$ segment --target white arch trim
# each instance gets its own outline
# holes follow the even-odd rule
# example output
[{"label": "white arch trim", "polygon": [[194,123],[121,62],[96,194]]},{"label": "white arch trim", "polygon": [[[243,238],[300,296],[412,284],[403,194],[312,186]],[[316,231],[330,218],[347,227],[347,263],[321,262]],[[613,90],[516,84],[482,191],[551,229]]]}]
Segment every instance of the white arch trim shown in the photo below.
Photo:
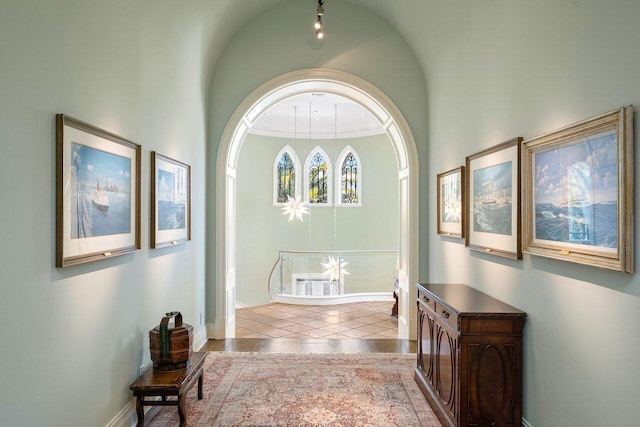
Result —
[{"label": "white arch trim", "polygon": [[209,331],[209,338],[234,338],[235,331],[236,205],[236,169],[241,146],[253,123],[273,105],[292,96],[313,92],[325,92],[346,97],[360,104],[374,116],[385,130],[394,148],[398,165],[399,195],[398,277],[400,285],[398,323],[399,338],[405,339],[415,335],[416,313],[412,310],[415,291],[411,285],[418,280],[418,161],[416,145],[410,129],[404,117],[389,97],[372,84],[356,76],[340,71],[324,69],[305,69],[284,74],[265,83],[252,92],[236,109],[226,126],[218,149],[216,183],[216,317],[213,337]]}]

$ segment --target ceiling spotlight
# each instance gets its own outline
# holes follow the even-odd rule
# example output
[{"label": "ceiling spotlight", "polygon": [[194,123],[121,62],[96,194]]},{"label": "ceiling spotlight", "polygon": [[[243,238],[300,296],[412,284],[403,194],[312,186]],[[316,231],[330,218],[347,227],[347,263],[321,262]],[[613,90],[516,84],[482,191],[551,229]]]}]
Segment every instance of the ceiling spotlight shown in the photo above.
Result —
[{"label": "ceiling spotlight", "polygon": [[315,34],[318,39],[322,39],[324,36],[322,19],[324,14],[324,7],[323,9],[324,0],[318,0],[318,6],[316,10],[317,18],[314,24]]}]

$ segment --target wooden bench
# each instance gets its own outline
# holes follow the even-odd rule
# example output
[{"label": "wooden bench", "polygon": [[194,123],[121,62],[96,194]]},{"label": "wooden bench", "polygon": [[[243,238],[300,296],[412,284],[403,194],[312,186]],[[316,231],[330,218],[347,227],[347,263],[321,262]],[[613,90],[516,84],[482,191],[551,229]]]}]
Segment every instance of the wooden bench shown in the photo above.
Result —
[{"label": "wooden bench", "polygon": [[[203,397],[203,366],[206,355],[206,352],[194,352],[191,359],[191,365],[187,368],[174,371],[160,371],[149,368],[134,382],[129,386],[136,398],[136,408],[138,420],[137,427],[144,427],[144,406],[177,406],[181,427],[186,426],[185,405],[186,394],[198,380],[198,398],[200,401]],[[146,400],[145,397],[160,397],[162,400]],[[171,396],[176,396],[176,399],[167,400]]]}]

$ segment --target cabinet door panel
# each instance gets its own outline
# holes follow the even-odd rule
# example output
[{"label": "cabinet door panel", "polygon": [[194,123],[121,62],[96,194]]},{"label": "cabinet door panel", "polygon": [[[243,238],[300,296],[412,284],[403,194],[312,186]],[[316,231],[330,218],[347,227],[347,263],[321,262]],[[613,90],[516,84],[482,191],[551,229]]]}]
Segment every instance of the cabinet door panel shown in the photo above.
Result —
[{"label": "cabinet door panel", "polygon": [[471,350],[470,377],[470,399],[471,419],[479,426],[491,426],[495,425],[512,426],[516,424],[514,417],[514,387],[513,380],[515,349],[512,345],[475,344],[469,346]]},{"label": "cabinet door panel", "polygon": [[457,374],[457,368],[456,364],[457,358],[457,336],[451,333],[446,329],[437,324],[437,363],[437,391],[447,408],[455,415],[455,405]]},{"label": "cabinet door panel", "polygon": [[419,329],[421,333],[418,344],[421,358],[418,362],[420,367],[424,373],[427,380],[434,384],[434,366],[435,344],[434,336],[435,332],[435,325],[434,318],[431,312],[420,307],[419,308],[419,322],[421,322],[421,326]]}]

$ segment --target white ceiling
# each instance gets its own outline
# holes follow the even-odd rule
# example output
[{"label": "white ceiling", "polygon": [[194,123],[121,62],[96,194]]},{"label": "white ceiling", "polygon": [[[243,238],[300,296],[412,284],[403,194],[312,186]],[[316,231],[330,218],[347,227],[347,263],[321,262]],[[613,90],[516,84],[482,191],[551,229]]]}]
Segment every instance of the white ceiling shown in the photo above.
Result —
[{"label": "white ceiling", "polygon": [[317,139],[350,138],[380,134],[384,133],[384,129],[371,113],[359,104],[347,98],[337,95],[325,93],[308,93],[288,98],[275,105],[265,112],[254,124],[251,128],[250,133],[260,135],[279,137],[306,139]]}]

